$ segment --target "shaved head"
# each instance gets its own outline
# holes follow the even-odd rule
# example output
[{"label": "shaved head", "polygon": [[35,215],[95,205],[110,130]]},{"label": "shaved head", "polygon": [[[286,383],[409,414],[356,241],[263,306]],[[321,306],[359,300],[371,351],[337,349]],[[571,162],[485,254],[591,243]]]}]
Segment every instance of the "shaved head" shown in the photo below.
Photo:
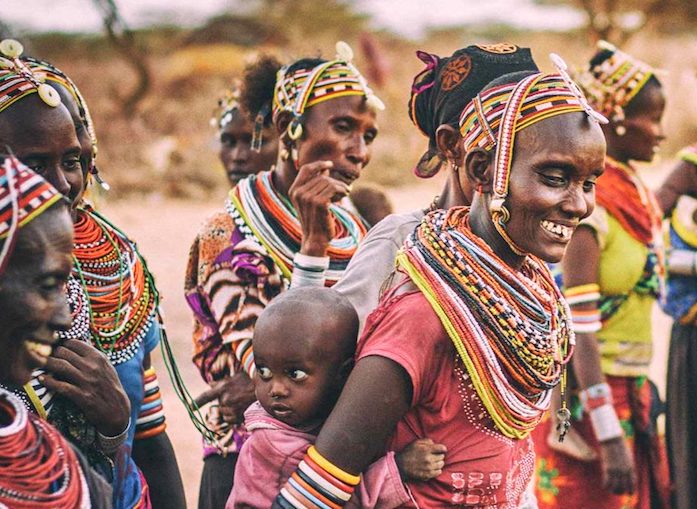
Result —
[{"label": "shaved head", "polygon": [[358,331],[358,316],[353,306],[346,297],[334,290],[323,288],[304,288],[292,289],[275,298],[264,310],[256,323],[253,342],[263,341],[265,337],[276,338],[281,330],[284,338],[311,352],[313,357],[321,355],[327,362],[340,362],[354,355]]}]

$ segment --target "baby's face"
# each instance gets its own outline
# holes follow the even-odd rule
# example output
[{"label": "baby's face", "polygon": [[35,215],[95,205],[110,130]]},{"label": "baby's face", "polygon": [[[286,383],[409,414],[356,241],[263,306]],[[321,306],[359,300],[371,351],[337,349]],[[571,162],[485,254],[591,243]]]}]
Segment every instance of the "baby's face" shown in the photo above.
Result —
[{"label": "baby's face", "polygon": [[[341,389],[342,378],[339,373],[340,363],[332,361],[317,348],[312,347],[318,343],[307,339],[295,338],[286,331],[278,330],[278,332],[266,335],[262,338],[254,337],[254,353],[257,372],[254,380],[257,399],[266,411],[275,418],[291,426],[307,424],[316,419],[325,418],[330,412]],[[285,336],[275,338],[276,334]]]}]

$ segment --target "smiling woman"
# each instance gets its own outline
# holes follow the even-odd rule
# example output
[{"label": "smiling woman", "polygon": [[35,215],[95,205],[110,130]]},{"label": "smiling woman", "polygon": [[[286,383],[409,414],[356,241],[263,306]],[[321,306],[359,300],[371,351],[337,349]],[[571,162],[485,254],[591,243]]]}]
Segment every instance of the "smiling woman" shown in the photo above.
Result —
[{"label": "smiling woman", "polygon": [[[66,206],[59,193],[40,177],[13,158],[3,158],[0,162],[0,383],[9,387],[19,387],[28,382],[34,369],[45,366],[57,340],[57,333],[70,327],[71,318],[63,287],[70,273],[72,244],[72,226]],[[29,413],[23,402],[13,393],[0,387],[0,505],[4,507],[27,508],[61,507],[68,509],[81,509],[91,507],[111,507],[111,487],[91,470],[88,464],[49,423]]]},{"label": "smiling woman", "polygon": [[593,184],[602,171],[605,148],[602,132],[595,121],[602,118],[590,108],[576,86],[561,69],[561,75],[524,72],[505,75],[488,85],[463,109],[459,126],[467,150],[464,169],[475,191],[471,207],[457,207],[429,212],[407,240],[396,261],[405,276],[384,295],[378,308],[370,315],[357,350],[357,363],[337,404],[317,438],[316,448],[305,460],[327,482],[309,480],[299,468],[280,493],[273,507],[313,507],[311,500],[348,500],[370,460],[385,449],[398,451],[417,438],[428,437],[447,446],[442,474],[427,482],[406,483],[418,507],[489,507],[498,509],[527,507],[526,489],[533,475],[534,455],[530,434],[549,407],[552,388],[559,383],[574,346],[569,312],[544,262],[559,261],[574,227],[593,211]]}]

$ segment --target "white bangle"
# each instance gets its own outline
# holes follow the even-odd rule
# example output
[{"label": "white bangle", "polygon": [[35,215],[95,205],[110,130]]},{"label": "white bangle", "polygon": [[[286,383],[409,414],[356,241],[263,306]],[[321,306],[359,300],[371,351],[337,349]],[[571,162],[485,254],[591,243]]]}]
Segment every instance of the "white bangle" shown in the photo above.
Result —
[{"label": "white bangle", "polygon": [[126,441],[131,424],[131,420],[129,415],[129,420],[125,429],[120,433],[114,436],[106,436],[99,432],[97,432],[98,441],[101,451],[108,456],[113,455]]},{"label": "white bangle", "polygon": [[325,280],[325,273],[330,264],[330,257],[319,257],[311,256],[300,253],[295,253],[293,261],[293,271],[291,277],[291,285],[293,288],[310,286],[316,287],[320,287],[324,286]]},{"label": "white bangle", "polygon": [[299,252],[294,255],[293,262],[295,267],[297,265],[303,268],[318,269],[328,269],[330,264],[330,257],[326,256],[320,257],[303,254]]},{"label": "white bangle", "polygon": [[614,408],[611,404],[607,403],[590,411],[589,414],[596,439],[600,442],[603,442],[623,436],[623,431]]}]

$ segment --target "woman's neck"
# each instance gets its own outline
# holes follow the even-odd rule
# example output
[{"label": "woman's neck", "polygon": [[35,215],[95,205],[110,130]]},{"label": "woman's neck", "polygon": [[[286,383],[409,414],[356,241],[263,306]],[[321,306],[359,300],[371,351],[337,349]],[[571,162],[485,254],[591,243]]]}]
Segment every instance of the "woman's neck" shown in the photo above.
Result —
[{"label": "woman's neck", "polygon": [[476,193],[471,205],[469,221],[472,231],[484,241],[500,259],[510,267],[516,270],[520,269],[526,257],[515,254],[507,243],[501,236],[494,225],[488,208],[489,202],[483,195]]},{"label": "woman's neck", "polygon": [[607,145],[607,157],[611,158],[616,161],[625,165],[629,165],[629,158],[625,155],[621,153],[610,145]]},{"label": "woman's neck", "polygon": [[448,177],[438,198],[435,202],[436,209],[448,209],[457,206],[465,206],[470,204],[459,186],[458,175],[455,171],[450,171]]},{"label": "woman's neck", "polygon": [[285,197],[289,197],[289,190],[293,183],[297,175],[297,172],[294,167],[294,164],[290,158],[283,160],[279,154],[276,164],[273,168],[271,177],[274,188],[278,194]]}]

